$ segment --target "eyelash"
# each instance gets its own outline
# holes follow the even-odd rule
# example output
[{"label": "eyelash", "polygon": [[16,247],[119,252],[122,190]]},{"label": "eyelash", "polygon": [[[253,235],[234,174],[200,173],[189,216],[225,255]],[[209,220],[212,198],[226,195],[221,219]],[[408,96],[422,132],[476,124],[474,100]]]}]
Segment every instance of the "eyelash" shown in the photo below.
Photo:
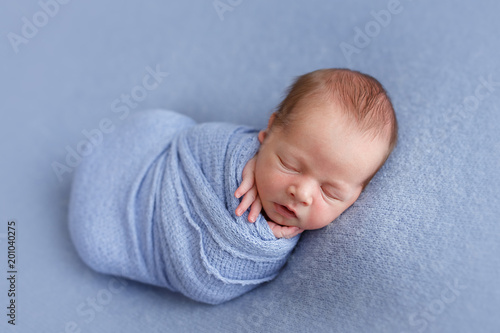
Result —
[{"label": "eyelash", "polygon": [[[299,172],[293,168],[286,165],[282,160],[280,156],[278,156],[279,161],[282,167],[287,170],[290,171],[295,172]],[[322,186],[321,189],[323,193],[328,199],[333,200],[340,201],[340,199],[339,199],[333,195],[330,194],[324,190]]]},{"label": "eyelash", "polygon": [[278,155],[278,158],[282,167],[290,171],[295,172],[299,172],[293,168],[286,165]]},{"label": "eyelash", "polygon": [[330,194],[325,191],[324,190],[322,186],[321,189],[325,196],[329,198],[330,199],[335,200],[339,200],[338,198]]}]

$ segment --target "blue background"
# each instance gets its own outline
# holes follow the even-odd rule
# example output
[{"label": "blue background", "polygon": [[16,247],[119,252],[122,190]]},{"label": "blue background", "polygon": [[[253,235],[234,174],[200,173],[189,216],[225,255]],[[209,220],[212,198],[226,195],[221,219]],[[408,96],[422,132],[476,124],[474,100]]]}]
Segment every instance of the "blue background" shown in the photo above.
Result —
[{"label": "blue background", "polygon": [[[7,324],[7,279],[0,278],[0,331],[5,332],[112,332],[283,332],[500,332],[500,263],[499,178],[500,160],[500,64],[497,58],[500,50],[500,6],[497,1],[401,0],[397,13],[382,25],[371,15],[387,9],[394,0],[352,1],[221,0],[232,8],[219,15],[212,0],[170,1],[71,1],[48,9],[52,15],[40,14],[48,0],[3,2],[0,17],[0,115],[0,258],[1,276],[7,275],[7,221],[16,220],[17,312],[15,328]],[[55,162],[65,165],[68,152],[86,139],[84,132],[96,129],[104,118],[118,127],[122,120],[112,105],[124,107],[122,95],[147,92],[127,108],[130,113],[150,108],[170,108],[200,121],[224,121],[262,128],[295,76],[325,67],[348,67],[373,75],[387,88],[395,107],[400,125],[400,141],[393,155],[357,202],[327,228],[306,232],[279,278],[231,302],[218,306],[200,304],[164,290],[95,273],[77,257],[66,227],[71,171],[58,176],[53,167]],[[140,90],[150,67],[168,73],[154,90]],[[342,42],[358,48],[348,57],[341,48]],[[355,35],[368,28],[369,40]],[[37,31],[24,27],[36,21]],[[25,38],[23,43],[11,42]]]}]

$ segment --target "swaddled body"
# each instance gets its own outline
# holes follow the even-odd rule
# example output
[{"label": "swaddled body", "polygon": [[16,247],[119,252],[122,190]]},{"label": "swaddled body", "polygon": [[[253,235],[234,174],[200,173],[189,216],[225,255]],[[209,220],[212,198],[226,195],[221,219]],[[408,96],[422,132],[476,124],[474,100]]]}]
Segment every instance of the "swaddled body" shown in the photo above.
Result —
[{"label": "swaddled body", "polygon": [[71,237],[82,259],[96,271],[116,275],[167,288],[202,302],[217,304],[234,298],[273,278],[277,275],[300,236],[289,239],[275,237],[264,218],[260,214],[256,223],[247,223],[247,213],[239,217],[233,214],[240,201],[232,195],[241,181],[242,169],[258,150],[257,131],[247,127],[221,123],[196,124],[190,118],[170,111],[154,110],[137,113],[130,117],[98,146],[93,153],[85,158],[75,172],[70,200],[69,223]]}]

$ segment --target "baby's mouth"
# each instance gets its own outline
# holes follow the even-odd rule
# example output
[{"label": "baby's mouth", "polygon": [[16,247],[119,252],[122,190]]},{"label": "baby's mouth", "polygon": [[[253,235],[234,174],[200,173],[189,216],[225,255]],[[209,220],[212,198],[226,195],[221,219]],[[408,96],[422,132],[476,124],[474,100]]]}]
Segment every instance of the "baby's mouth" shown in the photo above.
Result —
[{"label": "baby's mouth", "polygon": [[274,204],[276,212],[286,218],[295,218],[297,217],[296,214],[285,206],[275,203]]}]

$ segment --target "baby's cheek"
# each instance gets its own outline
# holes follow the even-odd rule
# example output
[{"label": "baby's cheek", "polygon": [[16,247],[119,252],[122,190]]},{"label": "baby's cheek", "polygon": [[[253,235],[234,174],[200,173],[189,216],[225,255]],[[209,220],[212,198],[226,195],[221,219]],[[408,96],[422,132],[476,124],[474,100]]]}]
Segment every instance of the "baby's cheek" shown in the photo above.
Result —
[{"label": "baby's cheek", "polygon": [[331,223],[339,214],[339,210],[325,203],[320,203],[310,211],[311,215],[310,214],[309,227],[312,229],[318,229],[323,227]]},{"label": "baby's cheek", "polygon": [[274,175],[273,171],[269,168],[261,168],[258,173],[256,171],[256,182],[258,193],[261,198],[265,200],[274,190],[274,186],[273,182]]},{"label": "baby's cheek", "polygon": [[269,187],[273,189],[273,191],[286,191],[287,185],[291,182],[290,177],[283,173],[284,172],[277,171],[273,170],[275,171],[269,173],[269,176],[268,181]]}]

